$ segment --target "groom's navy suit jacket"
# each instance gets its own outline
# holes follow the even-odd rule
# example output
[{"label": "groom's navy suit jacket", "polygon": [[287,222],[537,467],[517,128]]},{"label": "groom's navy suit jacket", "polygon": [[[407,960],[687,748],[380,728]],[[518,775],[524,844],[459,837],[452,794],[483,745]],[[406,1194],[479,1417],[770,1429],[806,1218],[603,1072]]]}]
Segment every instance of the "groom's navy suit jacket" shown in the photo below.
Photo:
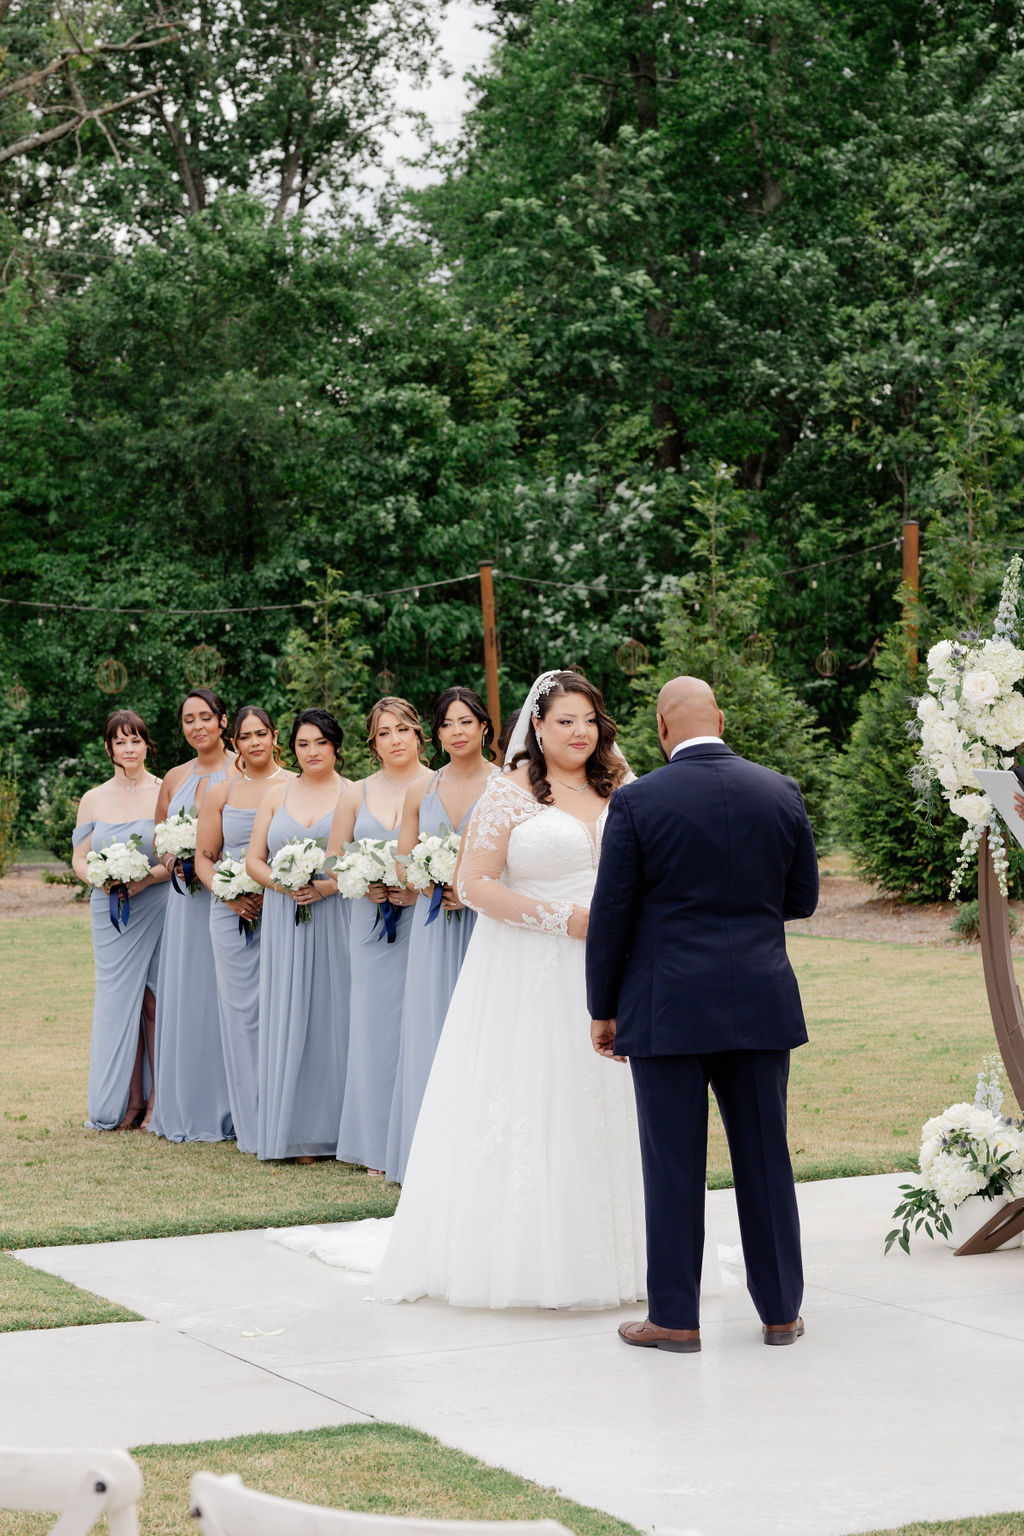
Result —
[{"label": "groom's navy suit jacket", "polygon": [[813,837],[798,785],[792,780],[738,756],[721,742],[689,746],[661,769],[616,791],[610,802],[587,936],[588,1006],[593,1019],[617,1018],[615,1051],[632,1058],[742,1050],[786,1050],[807,1040],[798,987],[786,954],[784,919],[810,917],[817,903],[818,871]]}]

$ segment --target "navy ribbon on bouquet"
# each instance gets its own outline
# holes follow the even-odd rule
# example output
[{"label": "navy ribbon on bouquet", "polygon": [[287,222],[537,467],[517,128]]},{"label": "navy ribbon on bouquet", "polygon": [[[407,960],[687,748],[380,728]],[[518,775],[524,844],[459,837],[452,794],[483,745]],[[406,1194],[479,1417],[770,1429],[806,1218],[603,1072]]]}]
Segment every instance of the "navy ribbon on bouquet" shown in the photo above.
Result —
[{"label": "navy ribbon on bouquet", "polygon": [[259,925],[259,918],[251,921],[239,915],[238,920],[238,926],[239,934],[244,935],[246,948],[250,945],[256,936]]},{"label": "navy ribbon on bouquet", "polygon": [[397,923],[400,918],[402,909],[393,905],[389,900],[377,904],[377,914],[371,932],[382,922],[383,927],[381,932],[378,936],[378,941],[386,936],[387,944],[392,944],[396,941]]},{"label": "navy ribbon on bouquet", "polygon": [[123,912],[123,920],[126,927],[130,917],[130,909],[128,888],[122,881],[111,886],[108,891],[108,911],[110,920],[116,931],[120,932],[120,920]]},{"label": "navy ribbon on bouquet", "polygon": [[435,882],[430,900],[427,917],[424,926],[428,926],[435,921],[442,909],[445,887]]},{"label": "navy ribbon on bouquet", "polygon": [[181,859],[182,877],[185,883],[185,890],[183,891],[176,878],[174,865],[171,866],[170,875],[171,881],[175,891],[181,894],[187,893],[195,878],[195,865],[193,859],[185,857]]}]

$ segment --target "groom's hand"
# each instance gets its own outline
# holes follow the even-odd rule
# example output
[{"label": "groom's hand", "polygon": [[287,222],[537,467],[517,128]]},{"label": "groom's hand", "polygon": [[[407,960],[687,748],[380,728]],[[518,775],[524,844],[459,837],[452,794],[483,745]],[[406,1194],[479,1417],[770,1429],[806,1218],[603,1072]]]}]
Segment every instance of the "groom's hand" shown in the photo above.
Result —
[{"label": "groom's hand", "polygon": [[616,1019],[604,1020],[591,1019],[591,1037],[594,1048],[601,1056],[624,1063],[627,1058],[615,1055],[614,1048],[616,1029]]}]

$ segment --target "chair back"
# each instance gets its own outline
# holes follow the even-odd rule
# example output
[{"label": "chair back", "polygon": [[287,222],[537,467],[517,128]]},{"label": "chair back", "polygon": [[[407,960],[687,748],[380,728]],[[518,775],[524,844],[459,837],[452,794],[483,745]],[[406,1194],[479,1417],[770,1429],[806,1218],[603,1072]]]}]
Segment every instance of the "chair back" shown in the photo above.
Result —
[{"label": "chair back", "polygon": [[572,1536],[569,1531],[557,1521],[470,1521],[419,1519],[334,1509],[287,1500],[246,1488],[238,1476],[198,1472],[190,1479],[192,1512],[205,1536]]},{"label": "chair back", "polygon": [[54,1511],[60,1514],[49,1536],[88,1536],[101,1514],[106,1514],[110,1536],[138,1536],[136,1507],[142,1491],[141,1471],[127,1451],[110,1448],[0,1448],[0,1509]]}]

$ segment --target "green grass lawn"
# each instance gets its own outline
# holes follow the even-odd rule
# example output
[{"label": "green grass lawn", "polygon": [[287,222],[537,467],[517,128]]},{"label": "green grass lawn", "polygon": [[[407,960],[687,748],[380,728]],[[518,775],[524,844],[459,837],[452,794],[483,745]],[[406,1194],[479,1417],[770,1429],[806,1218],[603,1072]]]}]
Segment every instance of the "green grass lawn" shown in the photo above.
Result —
[{"label": "green grass lawn", "polygon": [[[262,1163],[227,1144],[174,1145],[140,1132],[97,1133],[83,1128],[92,993],[92,965],[88,913],[76,911],[30,921],[0,923],[0,972],[4,977],[0,1038],[0,1248],[207,1232],[388,1214],[398,1193],[343,1164]],[[978,953],[796,937],[790,943],[805,1001],[812,1043],[793,1054],[790,1139],[798,1178],[817,1178],[909,1168],[915,1159],[921,1122],[953,1100],[972,1096],[980,1058],[993,1044]],[[97,1319],[97,1298],[83,1298],[76,1318],[73,1291],[58,1303],[59,1281],[42,1288],[30,1273],[8,1261],[0,1273],[3,1326],[45,1326]],[[709,1177],[713,1185],[729,1183],[728,1160],[720,1125],[713,1114]],[[124,1311],[110,1307],[107,1316],[123,1320]]]},{"label": "green grass lawn", "polygon": [[[140,1536],[194,1536],[197,1527],[188,1517],[188,1484],[193,1471],[237,1472],[248,1486],[279,1496],[322,1505],[391,1514],[450,1519],[556,1519],[579,1536],[636,1536],[634,1528],[602,1512],[573,1503],[549,1489],[483,1463],[407,1427],[380,1423],[274,1435],[259,1435],[186,1445],[142,1446],[132,1451],[142,1470],[144,1490],[139,1512]],[[1024,1536],[1024,1514],[1014,1513],[936,1523],[916,1523],[874,1536]],[[3,1536],[43,1536],[52,1522],[42,1515],[4,1515]]]}]

